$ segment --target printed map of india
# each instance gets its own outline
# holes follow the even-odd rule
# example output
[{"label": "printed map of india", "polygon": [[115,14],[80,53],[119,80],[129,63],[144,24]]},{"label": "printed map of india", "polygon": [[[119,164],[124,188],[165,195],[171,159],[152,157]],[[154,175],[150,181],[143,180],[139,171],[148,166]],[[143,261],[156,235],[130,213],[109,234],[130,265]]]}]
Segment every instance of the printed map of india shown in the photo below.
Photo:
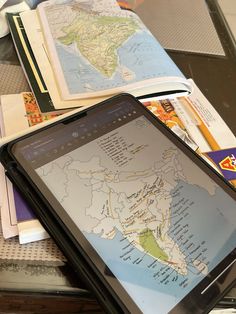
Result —
[{"label": "printed map of india", "polygon": [[115,0],[72,0],[74,1],[41,2],[39,12],[42,22],[49,54],[57,81],[65,99],[75,98],[85,94],[89,97],[98,97],[98,91],[103,96],[120,90],[121,87],[139,88],[150,84],[149,80],[154,80],[151,84],[158,84],[161,78],[182,76],[179,70],[169,58],[164,50],[135,13],[120,8]]},{"label": "printed map of india", "polygon": [[100,16],[96,14],[92,15],[80,9],[75,20],[72,21],[72,24],[61,29],[66,35],[57,39],[64,45],[70,45],[74,42],[81,53],[89,62],[93,66],[102,74],[107,77],[111,77],[116,71],[118,64],[118,58],[117,49],[139,28],[136,22],[128,18],[105,16]]}]

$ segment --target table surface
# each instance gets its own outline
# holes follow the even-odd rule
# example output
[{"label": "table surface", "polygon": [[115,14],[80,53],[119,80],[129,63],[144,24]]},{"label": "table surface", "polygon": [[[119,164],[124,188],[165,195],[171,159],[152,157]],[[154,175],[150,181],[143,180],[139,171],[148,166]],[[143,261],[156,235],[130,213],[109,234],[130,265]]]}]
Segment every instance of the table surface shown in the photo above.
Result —
[{"label": "table surface", "polygon": [[[67,264],[60,266],[55,266],[43,264],[20,262],[15,261],[9,262],[0,260],[0,292],[1,296],[0,301],[0,313],[76,313],[80,312],[89,313],[98,313],[102,312],[101,308],[94,298],[92,294],[86,289],[86,285],[76,277],[72,270]],[[192,78],[232,130],[236,134],[235,112],[236,112],[235,100],[236,80],[236,52],[234,44],[227,31],[225,24],[220,15],[215,0],[208,0],[207,2],[211,16],[219,36],[225,52],[225,56],[214,56],[176,51],[168,51],[169,54],[185,75]],[[19,65],[19,63],[10,35],[0,39],[0,63]],[[236,288],[233,288],[227,296],[229,299],[236,298]],[[151,25],[147,25],[152,30]],[[142,19],[141,10],[140,13]]]},{"label": "table surface", "polygon": [[235,44],[227,30],[227,28],[223,19],[219,13],[218,7],[215,0],[208,0],[208,5],[211,16],[225,52],[225,56],[210,56],[179,52],[170,51],[169,54],[186,76],[193,78],[202,92],[226,122],[236,136],[236,123],[235,118],[236,114],[235,92],[236,88],[236,49]]}]

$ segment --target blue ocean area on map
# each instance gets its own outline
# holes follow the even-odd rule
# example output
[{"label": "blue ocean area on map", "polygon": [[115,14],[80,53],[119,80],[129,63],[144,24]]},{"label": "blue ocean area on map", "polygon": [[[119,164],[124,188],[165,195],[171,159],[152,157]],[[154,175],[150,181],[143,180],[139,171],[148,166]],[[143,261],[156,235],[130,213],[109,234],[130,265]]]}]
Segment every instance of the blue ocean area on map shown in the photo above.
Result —
[{"label": "blue ocean area on map", "polygon": [[[143,32],[137,32],[126,41],[121,47],[117,49],[118,57],[118,63],[135,73],[135,77],[129,81],[124,81],[121,74],[119,66],[111,78],[106,78],[95,69],[78,51],[76,54],[72,47],[67,47],[57,43],[56,47],[68,87],[70,93],[79,93],[97,91],[103,89],[108,89],[117,87],[154,77],[175,76],[180,76],[182,75],[179,69],[171,63],[170,59],[165,56],[165,52],[157,42],[155,38],[144,30]],[[86,89],[86,84],[89,85],[89,89]]]},{"label": "blue ocean area on map", "polygon": [[[122,280],[125,284],[137,285],[136,293],[138,298],[141,287],[150,289],[150,293],[158,297],[158,292],[163,299],[163,294],[171,297],[168,304],[168,311],[177,303],[203,279],[205,275],[199,272],[192,263],[200,249],[202,253],[198,260],[204,259],[209,271],[216,265],[234,249],[235,245],[236,232],[234,226],[230,225],[230,221],[223,216],[219,209],[225,194],[218,188],[215,193],[209,197],[209,193],[203,188],[180,181],[178,185],[172,191],[172,205],[176,204],[185,200],[191,200],[191,205],[185,213],[188,215],[181,220],[179,230],[183,226],[183,236],[180,240],[175,234],[175,227],[181,217],[177,215],[172,217],[169,230],[169,234],[179,246],[181,251],[185,251],[186,260],[188,271],[187,275],[178,274],[172,267],[169,267],[160,262],[157,262],[155,268],[149,267],[154,263],[154,258],[137,249],[129,244],[128,240],[124,238],[121,232],[117,231],[115,237],[111,240],[104,239],[97,235],[90,233],[85,233],[85,235],[92,244],[97,248],[98,253],[103,256],[108,266],[116,276]],[[234,204],[234,200],[227,202],[228,208],[224,208],[222,212],[232,212]],[[187,250],[187,244],[183,245],[186,239],[190,239],[194,246]],[[160,276],[154,278],[153,275],[161,269]],[[186,287],[180,286],[183,281],[188,283]],[[164,280],[168,274],[169,282]],[[129,254],[125,255],[125,250],[129,250]],[[196,254],[194,249],[200,247]],[[124,259],[129,255],[130,258]],[[141,260],[139,263],[133,263]],[[181,189],[181,193],[177,192]],[[184,228],[187,224],[188,228]]]}]

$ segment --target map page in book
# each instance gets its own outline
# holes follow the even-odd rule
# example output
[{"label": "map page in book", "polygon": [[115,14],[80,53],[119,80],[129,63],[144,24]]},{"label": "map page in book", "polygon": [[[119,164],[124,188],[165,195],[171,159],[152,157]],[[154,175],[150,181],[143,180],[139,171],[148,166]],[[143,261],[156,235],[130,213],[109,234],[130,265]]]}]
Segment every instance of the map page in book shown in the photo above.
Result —
[{"label": "map page in book", "polygon": [[[145,87],[152,87],[151,93],[158,91],[158,86],[161,91],[168,89],[189,89],[185,86],[186,80],[180,71],[154,37],[141,21],[135,13],[120,8],[115,1],[103,1],[79,0],[67,2],[47,1],[40,4],[38,9],[41,24],[55,76],[63,99],[86,98],[110,95],[119,92],[141,90],[141,96]],[[162,83],[166,86],[161,88]]]}]

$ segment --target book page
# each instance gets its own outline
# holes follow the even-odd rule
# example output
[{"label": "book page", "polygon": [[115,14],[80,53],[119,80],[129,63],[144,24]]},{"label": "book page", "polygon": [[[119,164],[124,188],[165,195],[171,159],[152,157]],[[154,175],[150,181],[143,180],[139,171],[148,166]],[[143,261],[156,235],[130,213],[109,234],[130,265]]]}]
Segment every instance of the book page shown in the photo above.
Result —
[{"label": "book page", "polygon": [[[19,235],[18,234],[17,222],[14,202],[14,198],[11,186],[12,186],[11,182],[6,177],[4,168],[0,163],[0,200],[1,226],[3,237],[6,239]],[[5,132],[4,121],[2,111],[2,103],[4,99],[4,96],[1,96],[0,117],[0,129],[1,133],[0,137],[5,136]]]},{"label": "book page", "polygon": [[48,91],[53,102],[55,109],[73,108],[81,106],[87,106],[92,105],[101,101],[105,99],[105,97],[96,98],[79,100],[80,99],[70,100],[62,100],[55,78],[49,58],[46,46],[41,27],[37,12],[35,10],[31,10],[20,13],[20,17],[24,26],[25,31],[36,60],[39,67]]},{"label": "book page", "polygon": [[193,91],[191,95],[184,97],[168,98],[160,100],[143,101],[145,106],[174,132],[191,148],[195,151],[231,184],[236,187],[236,137],[224,121],[219,114],[202,93],[196,85],[193,80],[189,80]]},{"label": "book page", "polygon": [[8,1],[6,0],[0,0],[0,8]]},{"label": "book page", "polygon": [[[186,119],[187,116],[192,122],[186,123],[186,127],[195,140],[199,142],[200,148],[202,152],[205,152],[215,150],[224,149],[236,146],[236,137],[219,114],[203,94],[197,86],[191,79],[190,81],[193,87],[193,92],[189,97],[185,97],[177,98],[174,105],[182,119]],[[180,102],[182,109],[182,114],[178,110]],[[201,141],[202,138],[205,141]]]},{"label": "book page", "polygon": [[[185,78],[177,67],[154,37],[140,20],[137,15],[129,11],[118,9],[108,5],[103,1],[93,1],[89,0],[65,3],[42,2],[37,8],[49,54],[50,61],[63,99],[69,99],[97,97],[127,91],[136,96],[137,90],[152,86],[152,93],[156,92],[158,85],[158,90],[166,91],[160,88],[162,82],[169,83],[179,82],[186,83]],[[186,90],[186,86],[182,86],[182,90]]]},{"label": "book page", "polygon": [[[203,94],[197,86],[194,81],[190,79],[189,82],[192,86],[193,91],[190,96],[171,98],[166,98],[161,101],[142,101],[155,115],[171,129],[180,136],[180,131],[178,132],[179,127],[180,128],[185,131],[188,135],[198,147],[198,152],[203,153],[227,148],[236,147],[236,137],[219,114]],[[186,143],[192,148],[196,150],[192,144],[190,146],[187,139]]]}]

